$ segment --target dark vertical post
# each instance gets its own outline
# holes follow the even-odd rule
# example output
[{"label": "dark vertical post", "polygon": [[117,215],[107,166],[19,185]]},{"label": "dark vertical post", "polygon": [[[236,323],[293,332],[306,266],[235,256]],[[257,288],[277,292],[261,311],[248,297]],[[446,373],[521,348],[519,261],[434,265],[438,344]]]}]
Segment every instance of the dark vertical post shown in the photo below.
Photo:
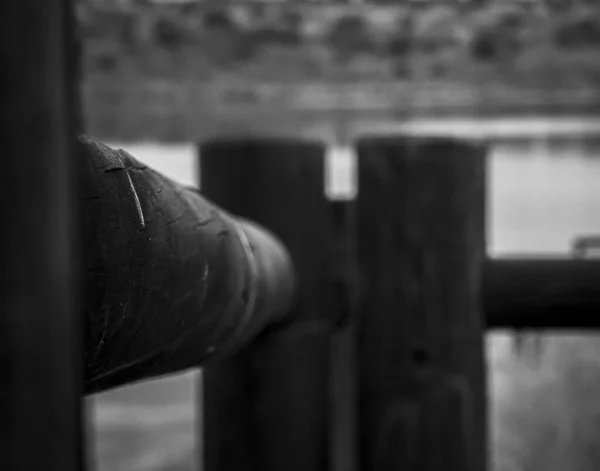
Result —
[{"label": "dark vertical post", "polygon": [[382,138],[364,138],[358,143],[359,165],[358,234],[359,259],[365,286],[365,298],[361,313],[359,346],[361,471],[413,470],[432,471],[482,471],[486,468],[485,393],[481,293],[482,266],[484,260],[485,150],[477,145],[444,138]]},{"label": "dark vertical post", "polygon": [[324,471],[327,465],[328,354],[331,304],[328,298],[328,211],[324,193],[324,162],[325,146],[321,143],[279,139],[239,139],[207,142],[201,146],[201,190],[204,195],[234,214],[251,219],[271,230],[284,242],[290,253],[296,270],[298,295],[288,325],[264,334],[236,357],[211,363],[203,372],[204,425],[203,430],[205,471],[236,471],[240,469],[251,471]]},{"label": "dark vertical post", "polygon": [[82,383],[77,306],[78,278],[75,269],[77,241],[75,176],[78,166],[73,154],[77,115],[73,47],[73,11],[70,1],[48,2],[24,0],[16,2],[4,2],[0,8],[0,52],[3,78],[0,116],[2,158],[0,212],[2,227],[0,234],[0,258],[2,265],[2,293],[0,297],[0,441],[2,445],[0,469],[8,471],[41,470],[73,470],[81,468],[81,401]]},{"label": "dark vertical post", "polygon": [[360,273],[358,269],[356,257],[356,201],[332,201],[330,205],[333,232],[332,243],[332,292],[335,305],[334,331],[331,340],[331,354],[330,433],[331,446],[330,463],[330,471],[358,471],[358,437],[357,358],[356,339],[358,326],[357,319],[357,309],[360,296]]}]

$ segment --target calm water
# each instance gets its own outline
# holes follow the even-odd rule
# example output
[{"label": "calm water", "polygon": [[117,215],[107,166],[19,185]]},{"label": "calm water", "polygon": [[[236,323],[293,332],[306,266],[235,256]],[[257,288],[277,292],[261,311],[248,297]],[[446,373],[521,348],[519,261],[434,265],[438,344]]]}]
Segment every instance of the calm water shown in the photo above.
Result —
[{"label": "calm water", "polygon": [[[496,145],[492,150],[488,174],[488,252],[493,255],[509,252],[564,252],[569,250],[571,237],[578,233],[600,232],[600,187],[597,183],[600,177],[600,147],[588,145],[584,147],[577,142],[553,144],[540,140],[530,145],[516,144]],[[199,173],[193,146],[168,146],[152,144],[130,144],[110,143],[116,147],[125,148],[142,161],[174,179],[186,184],[196,185]],[[333,153],[334,167],[338,170],[333,176],[333,185],[344,191],[351,191],[352,183],[348,181],[345,149],[335,149]]]},{"label": "calm water", "polygon": [[[531,145],[515,144],[495,145],[489,162],[488,203],[488,251],[492,256],[507,253],[564,253],[569,251],[572,237],[578,234],[600,233],[600,151],[594,146],[584,146],[577,143],[550,145],[543,138]],[[93,433],[98,470],[140,469],[185,469],[193,464],[195,410],[193,406],[195,372],[163,380],[134,386],[103,394],[89,401],[94,419]],[[488,350],[490,365],[490,383],[492,396],[493,448],[500,454],[504,453],[502,434],[505,426],[498,411],[515,396],[509,393],[516,376],[505,360],[510,354],[508,337],[500,334],[488,335]],[[124,148],[149,165],[184,184],[196,184],[198,175],[194,148],[190,146],[167,146],[151,144],[135,145],[112,143],[116,147]],[[334,185],[347,192],[352,186],[343,149],[339,149],[334,159]],[[514,466],[506,469],[520,469]]]}]

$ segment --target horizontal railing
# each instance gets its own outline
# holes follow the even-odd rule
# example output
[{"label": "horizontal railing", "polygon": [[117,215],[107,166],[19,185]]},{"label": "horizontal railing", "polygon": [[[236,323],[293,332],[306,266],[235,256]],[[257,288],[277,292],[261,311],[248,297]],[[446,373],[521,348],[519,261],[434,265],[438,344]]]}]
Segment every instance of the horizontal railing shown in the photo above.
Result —
[{"label": "horizontal railing", "polygon": [[194,189],[183,187],[140,163],[127,153],[84,139],[79,144],[79,158],[86,164],[82,182],[83,196],[86,302],[84,313],[86,324],[85,376],[86,392],[91,392],[200,365],[211,359],[230,355],[245,345],[268,325],[281,319],[293,303],[294,271],[288,252],[274,235],[253,223],[237,219],[205,199]]}]

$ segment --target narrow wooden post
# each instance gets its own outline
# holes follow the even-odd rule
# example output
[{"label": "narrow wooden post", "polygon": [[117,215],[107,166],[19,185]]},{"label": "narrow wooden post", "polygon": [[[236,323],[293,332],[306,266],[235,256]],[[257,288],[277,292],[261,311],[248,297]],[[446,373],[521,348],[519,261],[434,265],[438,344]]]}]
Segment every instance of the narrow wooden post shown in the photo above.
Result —
[{"label": "narrow wooden post", "polygon": [[484,188],[485,150],[476,145],[443,138],[365,138],[359,142],[358,250],[365,291],[360,323],[359,355],[360,369],[360,471],[416,470],[427,471],[483,471],[486,466],[486,416],[481,295],[482,267],[485,255],[484,228],[485,193]]},{"label": "narrow wooden post", "polygon": [[0,53],[3,77],[0,117],[2,158],[0,212],[0,260],[2,264],[2,290],[0,296],[0,420],[0,469],[7,471],[61,470],[66,471],[80,469],[83,464],[81,436],[81,405],[82,381],[78,302],[79,279],[76,180],[78,165],[73,153],[76,129],[76,80],[73,68],[72,6],[70,1],[46,2],[24,0],[16,2],[4,2],[0,8]]},{"label": "narrow wooden post", "polygon": [[205,471],[307,471],[324,471],[327,465],[328,430],[327,426],[330,312],[331,305],[328,294],[328,214],[324,192],[323,163],[325,148],[321,143],[289,140],[240,139],[207,142],[201,145],[201,192],[229,211],[257,222],[271,230],[283,241],[290,252],[296,269],[298,295],[291,317],[292,323],[266,333],[237,356],[209,365],[203,372],[203,429],[202,433]]}]

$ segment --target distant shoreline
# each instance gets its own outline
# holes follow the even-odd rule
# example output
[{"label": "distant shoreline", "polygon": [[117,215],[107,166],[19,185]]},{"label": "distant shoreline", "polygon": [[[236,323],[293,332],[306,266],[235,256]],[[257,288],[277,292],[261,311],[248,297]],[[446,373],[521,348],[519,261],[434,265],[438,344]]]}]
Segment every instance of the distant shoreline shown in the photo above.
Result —
[{"label": "distant shoreline", "polygon": [[[161,81],[147,80],[127,83],[83,83],[83,106],[87,126],[92,134],[111,140],[154,140],[170,142],[196,141],[207,137],[227,135],[308,136],[337,136],[342,139],[358,134],[395,130],[406,121],[425,123],[439,132],[439,122],[453,123],[449,129],[447,124],[443,132],[484,135],[488,137],[527,137],[532,132],[593,138],[600,135],[600,129],[596,123],[600,118],[600,89],[582,88],[577,90],[543,89],[517,90],[490,84],[475,88],[449,83],[367,83],[351,86],[316,83],[291,86],[275,82],[263,84],[250,83],[213,85],[196,82]],[[535,127],[510,124],[516,119],[546,123]],[[492,125],[481,123],[502,122],[501,130],[486,130]]]}]

